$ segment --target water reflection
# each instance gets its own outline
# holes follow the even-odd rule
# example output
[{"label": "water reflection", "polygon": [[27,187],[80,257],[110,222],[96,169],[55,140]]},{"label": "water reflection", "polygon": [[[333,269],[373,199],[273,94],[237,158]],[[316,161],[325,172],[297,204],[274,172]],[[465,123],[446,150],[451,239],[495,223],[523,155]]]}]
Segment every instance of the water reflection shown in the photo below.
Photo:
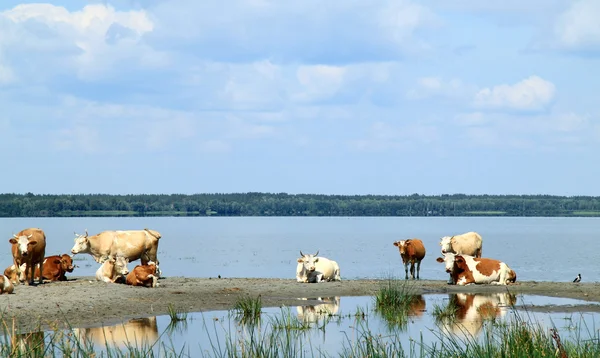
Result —
[{"label": "water reflection", "polygon": [[516,295],[505,292],[506,293],[484,294],[473,294],[459,293],[449,295],[449,299],[447,305],[440,309],[436,309],[434,313],[438,325],[444,332],[462,337],[476,337],[481,331],[486,321],[492,321],[504,317],[517,300]]},{"label": "water reflection", "polygon": [[300,299],[302,300],[319,302],[311,305],[296,306],[298,319],[299,319],[307,323],[320,323],[323,319],[337,314],[340,307],[340,296],[336,296],[332,297],[304,298]]},{"label": "water reflection", "polygon": [[375,311],[387,324],[389,329],[399,329],[402,331],[407,329],[408,325],[412,320],[420,318],[426,310],[426,301],[422,295],[410,295],[406,296],[402,296],[397,303],[389,305],[384,305],[376,307]]},{"label": "water reflection", "polygon": [[91,343],[95,346],[104,347],[124,347],[131,344],[136,345],[151,344],[157,341],[159,337],[157,321],[157,317],[147,317],[134,319],[118,324],[112,326],[85,328],[77,328],[73,330],[82,343]]},{"label": "water reflection", "polygon": [[32,332],[12,335],[11,339],[12,353],[19,352],[43,353],[45,349],[45,337],[44,332],[40,331],[36,332]]}]

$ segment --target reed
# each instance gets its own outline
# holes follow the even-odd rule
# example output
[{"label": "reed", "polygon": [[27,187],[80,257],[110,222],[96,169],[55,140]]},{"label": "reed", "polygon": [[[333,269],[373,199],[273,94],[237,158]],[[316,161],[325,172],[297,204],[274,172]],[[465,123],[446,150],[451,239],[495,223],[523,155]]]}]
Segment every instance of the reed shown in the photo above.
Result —
[{"label": "reed", "polygon": [[405,280],[400,280],[390,277],[384,281],[375,296],[375,310],[388,324],[390,328],[395,327],[406,327],[410,310],[416,299],[414,287]]},{"label": "reed", "polygon": [[255,324],[260,322],[262,310],[262,301],[260,294],[255,298],[248,296],[239,297],[234,306],[234,310],[238,319],[241,324]]}]

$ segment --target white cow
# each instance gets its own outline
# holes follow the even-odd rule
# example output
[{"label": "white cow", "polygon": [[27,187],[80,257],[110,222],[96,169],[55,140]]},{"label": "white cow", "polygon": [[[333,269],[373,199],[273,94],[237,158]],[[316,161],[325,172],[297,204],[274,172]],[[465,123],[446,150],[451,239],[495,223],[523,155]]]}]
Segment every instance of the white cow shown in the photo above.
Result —
[{"label": "white cow", "polygon": [[467,255],[457,255],[450,253],[445,253],[443,258],[439,257],[435,260],[445,264],[446,271],[450,274],[451,278],[456,285],[483,284],[487,284],[506,285],[515,282],[517,277],[515,272],[505,263],[498,260],[486,258],[478,258]]},{"label": "white cow", "polygon": [[126,258],[119,256],[115,258],[110,255],[107,260],[105,260],[99,268],[96,273],[96,280],[105,282],[110,283],[115,283],[115,281],[121,280],[125,283],[125,277],[129,272],[127,267],[128,261]]},{"label": "white cow", "polygon": [[[319,304],[302,306],[302,305],[297,306],[297,315],[299,319],[309,323],[317,323],[324,318],[330,316],[335,315],[339,311],[340,301],[340,296],[335,296],[333,297],[321,297],[314,299],[320,302]],[[307,300],[305,297],[303,300]]]},{"label": "white cow", "polygon": [[157,268],[157,275],[162,276],[159,266],[159,262],[157,258],[158,245],[161,237],[161,233],[147,228],[143,230],[109,231],[105,231],[89,237],[86,229],[85,235],[80,235],[76,234],[75,243],[71,250],[71,254],[89,253],[97,263],[102,263],[110,256],[116,257],[121,256],[126,258],[131,262],[140,259],[142,264],[145,265],[150,261],[156,262]]},{"label": "white cow", "polygon": [[322,257],[318,257],[318,250],[314,255],[310,254],[304,254],[300,250],[301,257],[296,261],[298,262],[296,276],[297,282],[308,283],[316,283],[328,281],[341,281],[339,265],[335,261]]},{"label": "white cow", "polygon": [[449,252],[451,253],[468,255],[476,257],[481,257],[482,253],[482,238],[478,233],[474,232],[468,232],[460,235],[450,236],[441,237],[440,242],[441,250],[442,254]]}]

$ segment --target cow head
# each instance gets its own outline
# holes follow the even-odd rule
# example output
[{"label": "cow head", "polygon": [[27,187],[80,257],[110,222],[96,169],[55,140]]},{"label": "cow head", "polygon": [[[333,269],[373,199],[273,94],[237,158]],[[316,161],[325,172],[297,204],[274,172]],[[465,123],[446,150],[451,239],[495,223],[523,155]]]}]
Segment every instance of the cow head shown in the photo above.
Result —
[{"label": "cow head", "polygon": [[317,251],[314,255],[310,254],[303,254],[301,250],[300,252],[301,256],[297,261],[302,264],[306,272],[311,272],[315,271],[315,265],[319,260],[318,255],[319,251]]},{"label": "cow head", "polygon": [[117,274],[120,275],[126,276],[129,272],[127,266],[129,262],[130,261],[126,258],[121,256],[117,256],[116,258],[112,257],[108,259],[114,261],[114,269]]},{"label": "cow head", "polygon": [[406,251],[405,245],[407,240],[401,240],[393,243],[394,246],[398,247],[400,254],[404,254]]},{"label": "cow head", "polygon": [[[446,272],[451,273],[455,271],[455,259],[458,256],[452,253],[444,253],[443,257],[439,257],[435,260],[440,263],[444,263]],[[464,260],[461,256],[460,258],[464,261]]]},{"label": "cow head", "polygon": [[61,257],[60,262],[62,269],[67,272],[73,272],[74,268],[72,257],[73,256],[71,256],[67,254],[63,254]]},{"label": "cow head", "polygon": [[19,254],[23,257],[27,257],[31,251],[33,247],[37,244],[37,240],[30,240],[33,234],[29,235],[23,235],[19,236],[13,235],[13,238],[9,239],[9,242],[14,245],[17,245],[17,250]]},{"label": "cow head", "polygon": [[89,252],[90,248],[87,229],[84,235],[80,235],[76,233],[75,232],[76,238],[74,239],[75,243],[72,249],[71,250],[72,254],[82,253],[86,253]]},{"label": "cow head", "polygon": [[446,237],[442,237],[439,244],[441,247],[441,253],[444,254],[448,253],[449,252],[453,252],[451,240],[453,238],[449,236],[444,236]]}]

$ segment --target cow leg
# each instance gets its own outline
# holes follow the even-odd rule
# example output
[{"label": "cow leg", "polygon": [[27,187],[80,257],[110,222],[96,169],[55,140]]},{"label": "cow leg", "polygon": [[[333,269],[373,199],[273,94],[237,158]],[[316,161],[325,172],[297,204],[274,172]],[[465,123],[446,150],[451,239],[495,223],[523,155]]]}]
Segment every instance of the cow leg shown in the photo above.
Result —
[{"label": "cow leg", "polygon": [[[42,255],[42,258],[39,263],[39,272],[40,270],[39,284],[43,284],[43,264],[44,258]],[[35,272],[35,269],[32,271]]]},{"label": "cow leg", "polygon": [[411,275],[411,279],[414,280],[415,278],[415,265],[414,260],[412,263],[411,261],[410,271]]},{"label": "cow leg", "polygon": [[404,265],[405,269],[405,280],[409,279],[408,278],[408,269],[409,269],[408,267],[409,263],[405,263]]},{"label": "cow leg", "polygon": [[[34,262],[31,262],[27,264],[26,269],[26,274],[28,271],[30,275],[29,278],[29,285],[34,285],[34,281],[35,279],[34,275],[35,271],[35,264],[32,263]],[[26,275],[27,277],[27,274]]]},{"label": "cow leg", "polygon": [[419,281],[420,279],[420,275],[419,277],[420,269],[421,261],[417,261],[416,265],[417,264],[416,272],[417,278]]}]

